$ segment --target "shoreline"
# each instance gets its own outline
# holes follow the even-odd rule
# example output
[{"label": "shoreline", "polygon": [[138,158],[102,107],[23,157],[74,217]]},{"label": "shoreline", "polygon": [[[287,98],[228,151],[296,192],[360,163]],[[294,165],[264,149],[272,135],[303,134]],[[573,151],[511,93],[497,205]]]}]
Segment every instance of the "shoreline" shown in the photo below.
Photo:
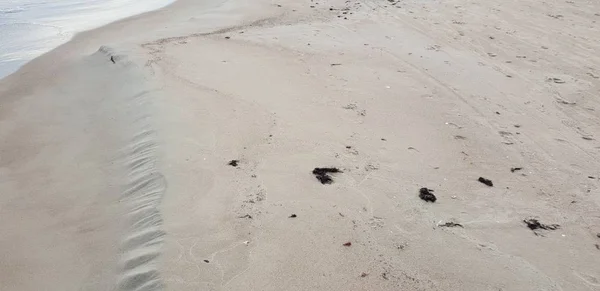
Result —
[{"label": "shoreline", "polygon": [[[590,56],[587,48],[600,48],[587,24],[595,18],[576,4],[559,3],[552,7],[533,7],[527,2],[478,1],[433,3],[362,0],[300,1],[217,1],[210,3],[179,0],[164,8],[130,17],[74,36],[70,41],[37,58],[0,81],[0,194],[0,222],[0,251],[0,279],[11,290],[39,290],[49,286],[57,290],[451,290],[588,290],[599,285],[600,204],[597,163],[600,159],[595,132],[600,132],[600,101],[592,98],[599,88],[600,59]],[[332,169],[325,179],[313,175],[316,168]],[[419,199],[422,187],[436,199]],[[560,24],[577,16],[570,27]],[[560,18],[547,16],[559,10]]]},{"label": "shoreline", "polygon": [[[17,9],[12,13],[7,10],[6,19],[1,20],[0,25],[6,30],[4,36],[12,39],[4,45],[2,55],[8,60],[0,62],[0,78],[7,76],[3,72],[15,72],[21,66],[36,57],[48,52],[69,41],[63,39],[67,37],[71,38],[80,32],[92,30],[129,17],[166,7],[174,2],[172,0],[156,7],[157,3],[143,4],[147,6],[132,10],[131,3],[104,3],[105,7],[95,12],[87,5],[97,5],[97,3],[78,4],[74,3],[61,3],[64,12],[55,15],[50,12],[55,4],[43,4],[31,5],[27,10]],[[20,41],[15,42],[12,38],[17,38],[22,33],[36,35],[32,37],[21,37]],[[122,17],[114,20],[114,16],[107,17],[109,13],[117,14]],[[22,65],[14,68],[8,63],[18,63]],[[96,24],[90,23],[90,18],[94,19]],[[48,29],[58,30],[54,34]],[[55,46],[48,49],[47,45],[51,45]],[[22,26],[18,30],[15,25]],[[39,31],[44,27],[47,31]],[[33,53],[37,56],[29,58]],[[39,45],[44,42],[46,46]],[[77,14],[71,11],[76,10]],[[84,16],[87,20],[83,21]],[[39,50],[43,52],[38,54]],[[38,17],[33,19],[30,17]]]}]

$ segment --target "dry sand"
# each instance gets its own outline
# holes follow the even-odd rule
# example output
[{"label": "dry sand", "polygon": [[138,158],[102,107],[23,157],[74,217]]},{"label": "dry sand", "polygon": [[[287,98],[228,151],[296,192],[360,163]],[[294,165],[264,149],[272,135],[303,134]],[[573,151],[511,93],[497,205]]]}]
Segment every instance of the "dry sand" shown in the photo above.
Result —
[{"label": "dry sand", "polygon": [[[0,290],[570,290],[600,290],[600,101],[600,26],[600,4],[587,1],[387,1],[383,0],[281,1],[236,0],[204,2],[181,0],[167,8],[128,19],[79,35],[67,44],[35,60],[0,82]],[[334,184],[322,185],[311,173],[314,167],[335,166],[344,172],[333,174]],[[560,224],[558,230],[530,230],[522,220],[532,216],[547,224]],[[433,189],[438,201],[429,204],[418,197],[420,187]],[[493,188],[478,182],[479,176],[493,180]],[[439,226],[450,222],[463,225],[452,227]],[[239,159],[236,168],[227,164]]]}]

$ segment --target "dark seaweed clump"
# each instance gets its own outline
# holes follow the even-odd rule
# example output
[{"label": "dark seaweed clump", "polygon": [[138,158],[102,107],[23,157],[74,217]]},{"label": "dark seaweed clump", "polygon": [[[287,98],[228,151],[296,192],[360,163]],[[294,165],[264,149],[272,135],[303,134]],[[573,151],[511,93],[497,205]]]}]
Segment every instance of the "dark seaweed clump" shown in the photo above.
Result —
[{"label": "dark seaweed clump", "polygon": [[493,182],[491,180],[481,177],[479,177],[478,181],[490,187],[493,187]]},{"label": "dark seaweed clump", "polygon": [[560,225],[556,224],[552,224],[548,225],[540,223],[537,219],[533,218],[528,218],[523,220],[523,221],[527,226],[530,229],[537,235],[541,235],[535,231],[540,229],[547,230],[556,230],[560,228]]},{"label": "dark seaweed clump", "polygon": [[436,196],[432,193],[434,190],[426,188],[421,188],[419,192],[419,197],[423,200],[429,202],[434,202],[437,200]]},{"label": "dark seaweed clump", "polygon": [[341,173],[342,171],[337,168],[315,168],[312,172],[319,181],[323,184],[329,184],[333,183],[333,178],[328,174],[333,173]]}]

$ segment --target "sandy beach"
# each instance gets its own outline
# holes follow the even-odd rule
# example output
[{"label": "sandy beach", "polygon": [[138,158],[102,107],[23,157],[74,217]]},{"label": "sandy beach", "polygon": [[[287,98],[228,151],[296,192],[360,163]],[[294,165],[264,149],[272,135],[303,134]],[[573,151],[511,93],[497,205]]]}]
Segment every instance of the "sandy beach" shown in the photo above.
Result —
[{"label": "sandy beach", "polygon": [[[180,290],[376,290],[579,291],[600,290],[600,25],[600,3],[579,0],[544,2],[525,1],[305,0],[226,0],[204,1],[180,0],[162,9],[135,16],[77,35],[71,41],[34,60],[0,82],[0,291],[59,290]],[[314,168],[336,168],[337,173],[313,174]],[[422,200],[427,189],[436,202]]]}]

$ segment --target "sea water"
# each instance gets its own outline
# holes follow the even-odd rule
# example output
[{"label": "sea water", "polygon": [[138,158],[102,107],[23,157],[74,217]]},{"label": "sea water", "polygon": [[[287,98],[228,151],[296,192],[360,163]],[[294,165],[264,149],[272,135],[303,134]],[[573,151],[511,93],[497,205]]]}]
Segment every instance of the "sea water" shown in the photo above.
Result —
[{"label": "sea water", "polygon": [[163,7],[176,0],[0,0],[0,79],[12,73],[25,63],[42,54],[70,40],[76,33],[98,27],[123,18]]}]

